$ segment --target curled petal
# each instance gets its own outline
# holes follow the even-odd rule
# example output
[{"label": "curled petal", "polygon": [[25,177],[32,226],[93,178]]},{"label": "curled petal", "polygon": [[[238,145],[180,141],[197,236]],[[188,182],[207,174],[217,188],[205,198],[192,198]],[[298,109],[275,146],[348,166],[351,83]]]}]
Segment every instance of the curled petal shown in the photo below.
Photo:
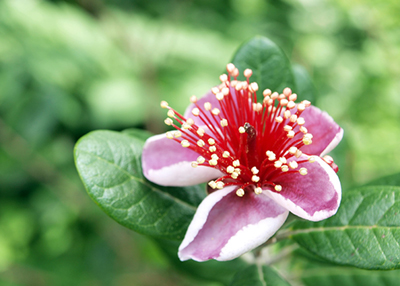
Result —
[{"label": "curled petal", "polygon": [[201,166],[193,168],[190,163],[197,160],[199,154],[187,148],[183,148],[180,144],[171,139],[166,138],[166,134],[161,134],[149,138],[146,142],[143,149],[142,160],[143,173],[147,179],[157,184],[167,186],[185,186],[199,184],[221,176],[223,174],[218,170],[213,168]]},{"label": "curled petal", "polygon": [[[334,170],[326,163],[322,159],[318,157],[314,163],[301,163],[301,167],[307,168],[307,175],[302,175],[299,173],[287,173],[277,178],[274,182],[282,186],[282,190],[279,192],[272,191],[266,193],[278,203],[294,214],[305,219],[313,221],[317,221],[325,219],[335,214],[340,204],[341,198],[341,187],[339,179]],[[302,155],[299,160],[307,159],[309,157]]]},{"label": "curled petal", "polygon": [[287,218],[288,212],[265,194],[256,195],[254,192],[248,192],[242,197],[238,197],[235,192],[238,187],[230,186],[207,196],[199,206],[182,243],[179,248],[179,258],[182,260],[192,259],[198,261],[204,261],[210,259],[214,259],[222,261],[233,259],[262,244],[277,231]]},{"label": "curled petal", "polygon": [[343,130],[327,113],[322,111],[318,107],[311,106],[306,108],[301,115],[305,120],[305,126],[309,133],[313,134],[312,144],[304,146],[301,149],[304,153],[309,154],[313,154],[323,156],[328,153],[337,146],[337,145],[341,140],[343,136]]}]

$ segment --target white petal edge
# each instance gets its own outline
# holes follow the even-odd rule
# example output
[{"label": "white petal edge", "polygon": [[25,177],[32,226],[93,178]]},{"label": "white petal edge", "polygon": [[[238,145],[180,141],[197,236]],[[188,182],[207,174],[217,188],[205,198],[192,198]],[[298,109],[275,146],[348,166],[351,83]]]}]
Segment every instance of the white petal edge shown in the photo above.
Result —
[{"label": "white petal edge", "polygon": [[[327,210],[316,211],[311,217],[308,213],[291,201],[287,199],[278,193],[273,192],[268,190],[264,191],[268,195],[283,207],[289,210],[294,214],[302,218],[312,221],[319,221],[327,218],[335,214],[338,210],[326,211]],[[318,163],[325,170],[329,177],[329,180],[338,194],[337,205],[340,205],[342,190],[341,192],[341,185],[338,177],[334,170],[318,156],[313,164]]]},{"label": "white petal edge", "polygon": [[336,134],[334,138],[329,144],[323,151],[320,156],[322,157],[324,156],[334,149],[339,143],[342,139],[343,137],[344,131],[341,127],[340,130],[340,132]]},{"label": "white petal edge", "polygon": [[286,211],[276,217],[272,218],[267,218],[260,221],[256,224],[251,224],[244,227],[228,240],[227,244],[223,247],[220,253],[218,258],[215,259],[219,261],[224,261],[233,259],[251,250],[265,242],[281,227],[286,220],[286,219],[290,211]]},{"label": "white petal edge", "polygon": [[237,188],[237,186],[230,186],[214,192],[210,194],[202,201],[197,210],[194,216],[190,225],[189,226],[185,236],[179,248],[178,255],[181,261],[192,259],[192,257],[188,256],[182,256],[180,251],[188,246],[194,239],[203,226],[206,222],[209,214],[214,205],[220,201],[224,197]]},{"label": "white petal edge", "polygon": [[[210,167],[200,166],[194,168],[190,165],[192,161],[184,161],[165,167],[156,170],[152,169],[148,170],[146,177],[147,179],[160,185],[167,186],[187,186],[194,185],[206,182],[213,179],[223,176],[223,173],[216,169]],[[174,175],[171,179],[171,174],[182,174],[179,176]]]}]

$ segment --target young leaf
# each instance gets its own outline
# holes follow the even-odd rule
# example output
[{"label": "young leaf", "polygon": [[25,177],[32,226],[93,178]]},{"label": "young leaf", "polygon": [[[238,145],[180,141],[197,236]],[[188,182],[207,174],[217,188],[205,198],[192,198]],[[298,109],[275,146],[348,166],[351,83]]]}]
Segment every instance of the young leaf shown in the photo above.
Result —
[{"label": "young leaf", "polygon": [[307,221],[296,221],[292,224],[291,229],[287,234],[305,248],[317,255],[337,264],[345,264],[367,269],[379,269],[384,270],[400,268],[400,187],[382,186],[369,186],[344,193],[338,213],[329,219],[315,223]]},{"label": "young leaf", "polygon": [[290,284],[286,281],[274,271],[271,267],[264,265],[252,265],[236,273],[230,285],[231,286],[245,286],[249,285],[256,286],[290,286]]},{"label": "young leaf", "polygon": [[92,198],[108,215],[119,223],[135,231],[152,236],[175,240],[182,239],[198,205],[205,196],[205,191],[196,186],[183,188],[168,188],[155,185],[146,180],[143,176],[141,166],[141,154],[144,141],[123,133],[108,131],[95,131],[86,135],[79,140],[75,147],[75,160],[76,166],[87,191]]},{"label": "young leaf", "polygon": [[[260,95],[264,89],[281,92],[285,87],[289,87],[293,90],[296,90],[296,87],[290,64],[288,59],[282,50],[274,43],[270,40],[264,37],[257,36],[246,42],[237,50],[231,62],[242,72],[249,67],[253,72],[251,79],[252,82],[257,82],[259,86]],[[244,80],[243,74],[240,74],[239,79]]]}]

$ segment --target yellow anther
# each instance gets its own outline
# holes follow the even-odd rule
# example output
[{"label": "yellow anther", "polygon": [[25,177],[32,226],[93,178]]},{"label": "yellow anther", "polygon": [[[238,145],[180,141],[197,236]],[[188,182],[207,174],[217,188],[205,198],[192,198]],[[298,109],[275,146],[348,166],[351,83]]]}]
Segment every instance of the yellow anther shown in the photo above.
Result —
[{"label": "yellow anther", "polygon": [[306,127],[302,126],[298,129],[303,133],[307,133],[308,131]]},{"label": "yellow anther", "polygon": [[254,193],[258,195],[262,193],[262,188],[258,187],[256,188],[255,188],[254,192],[256,192]]},{"label": "yellow anther", "polygon": [[274,100],[277,99],[279,97],[279,93],[275,92],[273,93],[272,93],[270,97],[272,97],[270,98]]},{"label": "yellow anther", "polygon": [[192,118],[188,118],[186,121],[187,124],[191,126],[194,125],[195,122],[194,121]]},{"label": "yellow anther", "polygon": [[197,108],[193,108],[192,113],[194,116],[199,116],[200,112],[201,111]]},{"label": "yellow anther", "polygon": [[224,127],[228,126],[228,122],[227,119],[222,119],[220,122],[221,126]]},{"label": "yellow anther", "polygon": [[293,155],[296,153],[297,149],[297,147],[293,146],[289,148],[289,153]]},{"label": "yellow anther", "polygon": [[278,160],[274,162],[274,167],[276,168],[280,168],[282,166],[282,162]]},{"label": "yellow anther", "polygon": [[295,132],[292,130],[288,132],[287,135],[288,138],[293,138],[295,136]]},{"label": "yellow anther", "polygon": [[241,172],[241,169],[239,168],[235,168],[235,172],[239,174],[240,176]]},{"label": "yellow anther", "polygon": [[281,170],[282,172],[286,172],[289,171],[289,167],[286,165],[282,165]]},{"label": "yellow anther", "polygon": [[205,144],[205,142],[201,139],[197,141],[197,145],[200,147],[203,147]]},{"label": "yellow anther", "polygon": [[305,105],[305,107],[309,107],[311,104],[311,102],[307,100],[304,100],[300,103]]},{"label": "yellow anther", "polygon": [[285,125],[284,127],[284,131],[288,132],[288,131],[292,130],[292,127],[288,125]]},{"label": "yellow anther", "polygon": [[300,125],[304,125],[305,123],[305,119],[302,117],[298,117],[297,120],[297,124]]},{"label": "yellow anther", "polygon": [[298,163],[295,161],[291,161],[290,163],[289,161],[289,166],[290,168],[295,169],[298,167]]},{"label": "yellow anther", "polygon": [[281,99],[280,102],[281,107],[282,106],[286,106],[288,104],[288,100],[286,99]]},{"label": "yellow anther", "polygon": [[307,169],[305,168],[300,168],[299,171],[300,174],[303,175],[307,175]]},{"label": "yellow anther", "polygon": [[279,160],[281,162],[284,164],[288,163],[287,162],[287,159],[284,157],[280,157]]},{"label": "yellow anther", "polygon": [[259,173],[259,170],[254,166],[251,170],[251,172],[255,175]]},{"label": "yellow anther", "polygon": [[247,78],[251,77],[253,72],[252,71],[251,69],[245,69],[244,73],[243,73],[246,78]]},{"label": "yellow anther", "polygon": [[196,162],[191,162],[191,166],[194,168],[196,168],[198,165],[198,163]]},{"label": "yellow anther", "polygon": [[240,161],[238,160],[236,160],[232,162],[232,165],[235,167],[239,167],[240,165]]},{"label": "yellow anther", "polygon": [[188,140],[182,140],[181,143],[182,147],[186,147],[185,148],[190,146],[190,144]]},{"label": "yellow anther", "polygon": [[259,112],[263,110],[263,107],[261,103],[257,103],[253,104],[253,109],[257,112]]},{"label": "yellow anther", "polygon": [[174,135],[175,138],[178,138],[182,136],[182,133],[179,131],[175,131],[173,135]]},{"label": "yellow anther", "polygon": [[221,93],[225,96],[229,94],[229,88],[225,87],[224,87],[221,92],[223,92]]},{"label": "yellow anther", "polygon": [[311,164],[312,163],[316,161],[316,156],[310,156],[308,160]]},{"label": "yellow anther", "polygon": [[210,152],[215,152],[216,151],[216,147],[214,146],[210,146],[209,149]]},{"label": "yellow anther", "polygon": [[293,109],[296,105],[295,102],[291,101],[289,101],[287,105],[288,110],[289,109]]},{"label": "yellow anther", "polygon": [[174,111],[170,109],[169,111],[168,109],[167,115],[172,118],[176,117],[175,116],[175,112]]},{"label": "yellow anther", "polygon": [[204,107],[206,111],[210,111],[212,108],[212,106],[210,102],[205,102],[204,105]]},{"label": "yellow anther", "polygon": [[222,155],[224,158],[228,158],[230,155],[231,154],[227,151],[224,151]]},{"label": "yellow anther", "polygon": [[251,179],[252,181],[257,183],[260,179],[261,178],[256,175],[253,175]]},{"label": "yellow anther", "polygon": [[165,124],[168,125],[172,125],[173,123],[172,119],[168,118],[167,117],[164,121]]},{"label": "yellow anther", "polygon": [[304,104],[300,103],[297,105],[298,112],[299,111],[304,111],[305,109],[306,108]]},{"label": "yellow anther", "polygon": [[283,94],[287,97],[289,97],[292,93],[291,89],[288,87],[287,87],[283,90]]},{"label": "yellow anther", "polygon": [[190,98],[191,103],[196,103],[197,101],[197,97],[194,95],[193,94]]},{"label": "yellow anther", "polygon": [[294,102],[295,101],[297,100],[297,94],[294,93],[292,94],[288,97],[289,100]]},{"label": "yellow anther", "polygon": [[217,160],[219,159],[218,155],[216,154],[212,154],[211,157],[212,159]]},{"label": "yellow anther", "polygon": [[209,160],[209,165],[214,166],[218,164],[218,161],[214,159],[210,159],[212,160]]},{"label": "yellow anther", "polygon": [[274,154],[272,154],[268,156],[268,160],[271,161],[277,160],[276,159],[276,155]]},{"label": "yellow anther", "polygon": [[231,173],[230,174],[234,172],[234,167],[232,166],[228,166],[226,170],[227,170],[227,173]]},{"label": "yellow anther", "polygon": [[190,129],[191,127],[192,126],[187,123],[185,121],[182,125],[182,128],[185,129]]},{"label": "yellow anther", "polygon": [[212,182],[211,180],[208,184],[211,188],[215,189],[216,187],[216,182],[212,180]]},{"label": "yellow anther", "polygon": [[275,119],[276,122],[279,123],[283,122],[283,118],[281,116],[277,116]]},{"label": "yellow anther", "polygon": [[303,154],[301,150],[296,150],[295,157],[299,158],[302,154]]},{"label": "yellow anther", "polygon": [[272,92],[271,91],[270,89],[265,89],[263,92],[263,96],[265,97],[270,96]]},{"label": "yellow anther", "polygon": [[239,75],[239,71],[236,67],[232,73],[232,76],[237,77]]},{"label": "yellow anther", "polygon": [[209,138],[208,140],[208,144],[210,145],[214,145],[215,144],[215,140],[213,138]]},{"label": "yellow anther", "polygon": [[205,162],[205,158],[201,156],[200,155],[197,159],[198,164],[203,164]]},{"label": "yellow anther", "polygon": [[213,108],[212,110],[212,114],[217,116],[218,115],[220,114],[220,110],[217,108]]},{"label": "yellow anther", "polygon": [[304,137],[303,140],[302,140],[305,145],[309,145],[313,142],[312,141],[310,138],[306,137]]},{"label": "yellow anther", "polygon": [[291,114],[290,110],[286,110],[284,113],[284,118],[288,119],[291,115]]},{"label": "yellow anther", "polygon": [[236,192],[236,195],[240,197],[243,197],[245,193],[243,189],[239,188]]},{"label": "yellow anther", "polygon": [[246,132],[244,127],[239,127],[238,131],[239,129],[239,133],[241,133],[242,134]]},{"label": "yellow anther", "polygon": [[216,183],[216,188],[218,189],[222,189],[224,187],[224,183],[221,181],[220,181]]},{"label": "yellow anther", "polygon": [[173,139],[174,137],[172,132],[166,132],[166,137],[169,139]]},{"label": "yellow anther", "polygon": [[222,74],[222,76],[221,74],[219,78],[221,82],[225,82],[229,79],[228,78],[226,74]]},{"label": "yellow anther", "polygon": [[230,64],[227,64],[226,70],[227,68],[228,73],[232,73],[235,69],[235,65],[232,63],[228,63]]},{"label": "yellow anther", "polygon": [[220,89],[217,87],[213,87],[211,90],[214,95],[215,95],[220,92]]},{"label": "yellow anther", "polygon": [[201,138],[203,136],[205,132],[204,129],[203,130],[200,126],[197,131],[197,133]]},{"label": "yellow anther", "polygon": [[234,172],[231,174],[231,176],[233,179],[237,179],[239,175],[238,173]]},{"label": "yellow anther", "polygon": [[168,103],[165,101],[161,101],[160,106],[163,108],[168,108]]},{"label": "yellow anther", "polygon": [[251,88],[253,92],[259,91],[258,90],[259,88],[257,83],[256,82],[252,82],[250,85]]},{"label": "yellow anther", "polygon": [[275,185],[274,189],[278,192],[280,192],[282,190],[282,186],[280,185]]},{"label": "yellow anther", "polygon": [[220,92],[216,94],[217,101],[218,100],[220,101],[224,99],[224,94]]},{"label": "yellow anther", "polygon": [[296,114],[292,114],[289,119],[291,123],[292,122],[293,123],[297,121],[297,115]]}]

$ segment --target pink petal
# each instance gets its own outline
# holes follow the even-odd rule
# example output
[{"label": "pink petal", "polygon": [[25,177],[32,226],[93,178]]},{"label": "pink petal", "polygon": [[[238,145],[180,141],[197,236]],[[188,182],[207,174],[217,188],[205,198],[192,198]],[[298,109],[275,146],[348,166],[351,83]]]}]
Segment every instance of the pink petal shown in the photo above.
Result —
[{"label": "pink petal", "polygon": [[309,133],[313,134],[312,144],[304,146],[300,149],[307,154],[314,155],[323,156],[328,153],[337,146],[337,145],[341,140],[343,136],[343,130],[327,113],[322,111],[316,107],[312,106],[306,108],[301,115],[305,120],[305,126]]},{"label": "pink petal", "polygon": [[[335,214],[340,204],[341,196],[341,187],[339,179],[333,169],[320,158],[318,157],[314,163],[304,163],[299,166],[307,168],[308,173],[305,176],[298,173],[286,173],[278,178],[273,182],[282,186],[282,191],[278,193],[274,191],[267,192],[271,198],[294,214],[305,219],[313,221],[317,221],[325,219]],[[299,160],[307,159],[309,157],[302,155]]]},{"label": "pink petal", "polygon": [[197,160],[199,154],[187,148],[182,147],[179,143],[171,139],[166,138],[166,134],[161,134],[149,138],[146,142],[143,149],[142,160],[143,173],[147,179],[157,184],[167,186],[185,186],[199,184],[221,176],[223,174],[218,170],[213,168],[201,166],[193,168],[190,163]]},{"label": "pink petal", "polygon": [[[198,99],[197,103],[204,111],[204,103],[206,102],[210,102],[212,107],[213,108],[218,107],[216,108],[220,109],[220,104],[215,95],[210,91],[209,92],[199,99]],[[203,126],[206,124],[201,120],[200,120],[198,116],[194,116],[191,111],[196,107],[193,103],[188,106],[184,114],[185,119],[186,118],[192,118],[197,126]]]},{"label": "pink petal", "polygon": [[179,248],[179,256],[182,261],[189,259],[200,261],[214,259],[222,261],[233,259],[260,245],[269,239],[281,226],[287,218],[288,212],[264,194],[256,195],[252,192],[248,192],[244,197],[238,197],[235,192],[238,187],[230,186],[218,191],[214,192],[207,196],[199,206],[182,243]]}]

